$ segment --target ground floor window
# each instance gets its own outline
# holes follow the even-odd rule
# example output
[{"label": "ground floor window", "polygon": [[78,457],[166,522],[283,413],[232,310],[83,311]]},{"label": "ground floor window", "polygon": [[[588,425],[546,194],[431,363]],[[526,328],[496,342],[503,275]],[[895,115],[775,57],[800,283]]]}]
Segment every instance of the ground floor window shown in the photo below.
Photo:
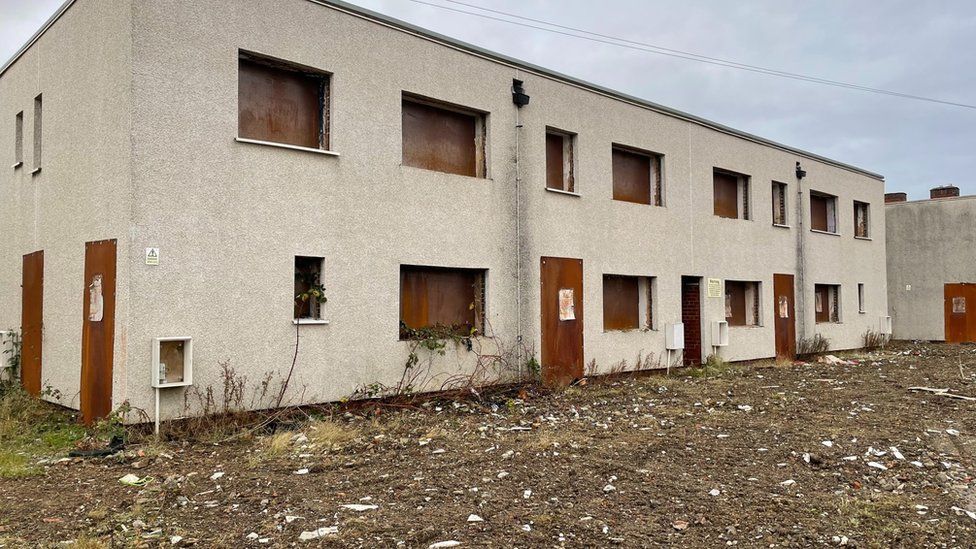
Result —
[{"label": "ground floor window", "polygon": [[306,320],[310,319],[317,320],[322,318],[322,305],[324,301],[324,290],[321,280],[323,257],[296,256],[294,270],[295,279],[294,292],[294,319],[299,320]]},{"label": "ground floor window", "polygon": [[416,338],[418,330],[431,329],[460,336],[468,336],[483,333],[486,270],[402,265],[400,269],[400,339]]},{"label": "ground floor window", "polygon": [[725,280],[725,316],[729,326],[761,326],[760,305],[760,283],[755,281],[737,281]]},{"label": "ground floor window", "polygon": [[604,331],[621,331],[637,329],[655,329],[654,299],[655,283],[655,277],[614,275],[605,274],[603,278],[603,297]]},{"label": "ground floor window", "polygon": [[815,318],[817,323],[833,323],[840,322],[841,315],[840,306],[840,286],[829,284],[816,284],[814,294]]}]

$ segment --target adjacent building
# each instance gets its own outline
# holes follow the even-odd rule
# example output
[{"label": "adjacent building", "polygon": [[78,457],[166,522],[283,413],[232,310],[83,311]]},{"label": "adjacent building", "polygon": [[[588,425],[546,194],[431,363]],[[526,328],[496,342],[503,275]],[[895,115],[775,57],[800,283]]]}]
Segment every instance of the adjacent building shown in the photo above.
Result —
[{"label": "adjacent building", "polygon": [[892,334],[895,339],[944,341],[952,343],[976,342],[976,196],[960,196],[959,187],[949,185],[933,188],[927,200],[907,201],[906,193],[887,193],[886,200],[887,265],[889,285],[889,307],[892,319]]},{"label": "adjacent building", "polygon": [[[797,346],[819,334],[835,349],[859,348],[864,333],[883,329],[887,315],[883,178],[877,174],[488,51],[334,0],[152,2],[72,0],[0,72],[0,152],[9,163],[0,172],[0,325],[22,329],[24,386],[95,418],[124,402],[166,418],[205,410],[207,389],[245,408],[328,401],[401,389],[430,390],[536,372],[552,384],[620,369],[657,368],[700,361],[714,353],[729,361],[794,356]],[[444,349],[417,344],[447,339]]]}]

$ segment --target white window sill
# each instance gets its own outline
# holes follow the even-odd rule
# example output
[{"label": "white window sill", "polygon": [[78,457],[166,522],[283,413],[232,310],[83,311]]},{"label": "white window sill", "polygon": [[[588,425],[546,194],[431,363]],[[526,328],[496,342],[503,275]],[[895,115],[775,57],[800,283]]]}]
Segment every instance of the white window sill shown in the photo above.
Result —
[{"label": "white window sill", "polygon": [[304,319],[293,319],[293,325],[327,325],[330,323],[328,320],[322,319],[302,318]]},{"label": "white window sill", "polygon": [[773,222],[772,226],[775,227],[787,229],[790,229],[791,227],[790,225],[774,223]]},{"label": "white window sill", "polygon": [[765,326],[761,325],[734,325],[730,324],[727,326],[731,329],[740,329],[738,328],[747,329],[753,329],[762,328]]},{"label": "white window sill", "polygon": [[869,237],[855,236],[854,238],[858,240],[870,241],[874,240],[873,239]]},{"label": "white window sill", "polygon": [[841,236],[840,233],[811,229],[810,231],[813,233],[828,235],[833,236]]},{"label": "white window sill", "polygon": [[577,198],[581,198],[581,195],[579,193],[557,189],[550,188],[546,187],[546,191],[554,193],[559,194],[577,197]]},{"label": "white window sill", "polygon": [[338,152],[327,150],[306,147],[282,143],[257,140],[238,137],[234,140],[239,143],[243,143],[267,146],[305,152],[307,152],[336,157],[340,156]]},{"label": "white window sill", "polygon": [[19,162],[14,163],[12,167],[12,169],[17,169],[23,166],[23,162],[21,161],[17,161]]},{"label": "white window sill", "polygon": [[30,172],[30,175],[34,176],[40,173],[42,169],[43,168],[40,167],[36,168]]}]

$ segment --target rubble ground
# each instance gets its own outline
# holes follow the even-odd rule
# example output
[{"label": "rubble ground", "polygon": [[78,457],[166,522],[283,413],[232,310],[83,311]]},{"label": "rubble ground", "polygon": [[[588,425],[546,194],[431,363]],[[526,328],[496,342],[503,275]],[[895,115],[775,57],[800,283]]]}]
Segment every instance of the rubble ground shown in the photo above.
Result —
[{"label": "rubble ground", "polygon": [[360,409],[296,425],[296,429],[218,443],[172,441],[133,446],[112,457],[80,460],[40,459],[34,475],[0,479],[0,547],[45,546],[79,539],[75,547],[127,546],[284,547],[540,547],[567,546],[802,547],[815,545],[865,547],[964,547],[976,545],[976,493],[973,481],[976,402],[911,388],[948,389],[955,395],[976,396],[976,347],[904,343],[879,351],[838,354],[839,360],[788,364],[766,362],[597,380],[559,392],[484,402],[430,402],[418,407]]}]

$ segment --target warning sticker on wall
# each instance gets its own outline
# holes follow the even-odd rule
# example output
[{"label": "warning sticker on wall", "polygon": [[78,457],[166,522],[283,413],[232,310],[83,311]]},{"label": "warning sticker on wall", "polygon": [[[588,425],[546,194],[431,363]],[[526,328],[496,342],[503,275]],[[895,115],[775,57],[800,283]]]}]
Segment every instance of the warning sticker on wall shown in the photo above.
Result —
[{"label": "warning sticker on wall", "polygon": [[707,297],[712,298],[722,298],[722,286],[721,279],[715,278],[708,278],[707,281]]},{"label": "warning sticker on wall", "polygon": [[145,265],[159,265],[159,248],[145,248]]},{"label": "warning sticker on wall", "polygon": [[778,296],[778,313],[780,318],[789,318],[789,300],[786,295]]},{"label": "warning sticker on wall", "polygon": [[965,297],[959,297],[953,297],[952,302],[952,314],[966,314],[966,301]]},{"label": "warning sticker on wall", "polygon": [[562,321],[575,320],[574,290],[570,288],[571,289],[559,289],[559,320]]}]

